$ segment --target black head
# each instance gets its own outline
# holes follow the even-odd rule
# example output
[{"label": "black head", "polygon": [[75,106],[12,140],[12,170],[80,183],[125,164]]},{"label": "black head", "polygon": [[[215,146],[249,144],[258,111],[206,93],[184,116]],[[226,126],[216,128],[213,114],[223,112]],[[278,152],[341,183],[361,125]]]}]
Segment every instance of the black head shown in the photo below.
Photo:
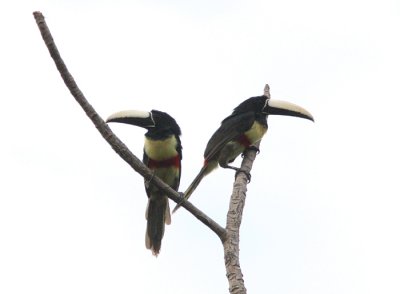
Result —
[{"label": "black head", "polygon": [[154,127],[150,128],[146,128],[148,129],[148,133],[166,133],[173,134],[177,136],[181,136],[181,131],[179,126],[173,117],[168,114],[165,112],[160,111],[156,110],[152,110],[150,113],[154,122]]},{"label": "black head", "polygon": [[255,96],[257,97],[252,97],[247,99],[237,106],[234,110],[232,114],[233,115],[234,115],[247,112],[262,113],[264,108],[266,104],[267,96]]}]

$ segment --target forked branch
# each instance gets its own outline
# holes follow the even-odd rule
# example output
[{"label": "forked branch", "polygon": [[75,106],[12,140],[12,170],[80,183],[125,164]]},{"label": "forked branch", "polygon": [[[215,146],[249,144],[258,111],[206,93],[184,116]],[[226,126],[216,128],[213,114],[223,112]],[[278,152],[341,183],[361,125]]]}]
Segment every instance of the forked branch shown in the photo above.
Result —
[{"label": "forked branch", "polygon": [[[182,197],[175,191],[152,173],[127,147],[111,130],[108,126],[89,103],[77,85],[62,59],[43,16],[41,12],[33,12],[34,16],[44,41],[48,49],[65,84],[75,99],[81,106],[103,137],[111,146],[120,157],[124,160],[137,172],[147,180],[152,180],[152,183],[162,190],[171,199],[177,203],[179,203],[204,224],[217,234],[223,244],[224,250],[226,273],[229,283],[229,293],[242,294],[246,293],[246,289],[244,285],[243,275],[241,271],[239,260],[239,233],[246,196],[247,186],[247,178],[244,173],[239,173],[235,180],[228,213],[227,218],[226,230],[188,201],[182,201]],[[249,173],[252,169],[252,165],[257,153],[255,150],[249,149],[244,154],[241,169]],[[264,95],[269,96],[269,85],[265,85]],[[260,142],[255,146],[258,147]]]}]

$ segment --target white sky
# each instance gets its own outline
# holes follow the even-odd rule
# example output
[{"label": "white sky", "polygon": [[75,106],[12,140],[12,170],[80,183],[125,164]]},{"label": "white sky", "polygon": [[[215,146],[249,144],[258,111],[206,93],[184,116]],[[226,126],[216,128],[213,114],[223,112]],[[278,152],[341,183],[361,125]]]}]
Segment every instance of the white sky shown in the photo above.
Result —
[{"label": "white sky", "polygon": [[[173,1],[10,1],[1,3],[0,92],[1,143],[0,152],[0,293],[228,293],[222,247],[215,235],[183,209],[174,216],[172,225],[167,227],[160,256],[155,259],[144,245],[146,199],[142,178],[131,170],[108,146],[66,89],[42,41],[32,15],[36,9],[43,12],[60,51],[71,72],[90,102],[103,117],[122,109],[163,110],[173,115],[181,126],[184,157],[181,190],[185,189],[201,166],[203,150],[209,137],[235,106],[248,97],[262,94],[265,82],[270,84],[272,97],[299,104],[313,113],[317,123],[286,117],[269,117],[269,132],[264,139],[252,173],[241,232],[241,262],[248,293],[400,293],[399,139],[400,5],[398,1],[312,1]],[[196,205],[224,226],[233,172],[220,169],[204,180],[191,199]],[[114,124],[113,129],[137,156],[141,157],[144,129]]]}]

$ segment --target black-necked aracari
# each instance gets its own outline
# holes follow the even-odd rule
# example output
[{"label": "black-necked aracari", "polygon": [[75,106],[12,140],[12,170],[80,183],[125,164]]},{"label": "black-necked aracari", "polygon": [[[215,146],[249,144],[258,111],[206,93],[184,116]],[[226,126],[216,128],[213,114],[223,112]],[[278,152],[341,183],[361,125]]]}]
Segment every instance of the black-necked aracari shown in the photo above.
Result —
[{"label": "black-necked aracari", "polygon": [[[146,129],[144,146],[143,163],[154,172],[154,175],[158,177],[175,190],[177,191],[179,186],[181,173],[182,148],[180,139],[181,131],[174,118],[164,112],[154,110],[147,112],[131,110],[114,113],[105,122],[116,122],[135,125]],[[147,224],[145,241],[146,247],[152,251],[154,255],[158,255],[161,247],[161,243],[164,234],[165,224],[171,224],[171,217],[168,198],[156,186],[151,184],[151,181],[145,181],[145,188],[148,198],[148,202],[145,215],[147,220]]]},{"label": "black-necked aracari", "polygon": [[[244,101],[235,108],[232,114],[224,119],[219,127],[209,140],[204,153],[204,164],[200,171],[193,181],[184,193],[184,199],[187,200],[200,183],[203,177],[219,166],[239,171],[241,169],[228,165],[235,160],[237,156],[243,153],[245,149],[251,147],[257,142],[261,140],[268,128],[267,119],[269,115],[281,115],[298,117],[308,119],[313,121],[313,117],[308,111],[301,107],[291,103],[283,101],[269,99],[266,95],[261,96],[252,97]],[[173,211],[174,212],[181,206],[178,204]]]}]

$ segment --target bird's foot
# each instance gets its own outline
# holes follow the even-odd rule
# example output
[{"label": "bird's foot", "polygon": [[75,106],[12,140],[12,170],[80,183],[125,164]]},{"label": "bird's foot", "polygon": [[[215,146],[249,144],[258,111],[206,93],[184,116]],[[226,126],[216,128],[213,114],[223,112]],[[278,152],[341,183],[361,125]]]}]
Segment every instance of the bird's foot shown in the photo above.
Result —
[{"label": "bird's foot", "polygon": [[174,213],[180,208],[182,204],[185,200],[185,196],[184,198],[185,194],[182,192],[178,192],[178,193],[180,196],[180,200],[172,211],[172,213]]},{"label": "bird's foot", "polygon": [[226,165],[221,165],[221,167],[226,168],[232,169],[236,171],[235,175],[235,179],[237,178],[238,174],[242,172],[246,175],[248,182],[249,184],[251,180],[251,176],[250,172],[247,171],[237,167],[232,166],[225,164]]},{"label": "bird's foot", "polygon": [[179,207],[185,200],[184,196],[186,195],[182,192],[178,192],[178,193],[180,197],[180,202],[178,203]]},{"label": "bird's foot", "polygon": [[[258,155],[260,153],[260,149],[257,147],[253,145],[249,145],[251,146],[247,147],[245,151],[249,150],[253,150],[257,152]],[[245,153],[244,151],[241,155],[242,158],[244,158],[244,153]]]},{"label": "bird's foot", "polygon": [[145,184],[146,188],[150,188],[149,187],[155,175],[155,171],[153,171],[150,179],[149,180],[145,180]]},{"label": "bird's foot", "polygon": [[236,171],[235,175],[235,179],[236,179],[239,173],[244,173],[247,178],[247,183],[250,183],[251,181],[251,173],[247,171],[240,168],[237,168]]},{"label": "bird's foot", "polygon": [[257,155],[258,154],[260,153],[260,149],[256,146],[254,145],[250,145],[247,149],[256,151]]}]

